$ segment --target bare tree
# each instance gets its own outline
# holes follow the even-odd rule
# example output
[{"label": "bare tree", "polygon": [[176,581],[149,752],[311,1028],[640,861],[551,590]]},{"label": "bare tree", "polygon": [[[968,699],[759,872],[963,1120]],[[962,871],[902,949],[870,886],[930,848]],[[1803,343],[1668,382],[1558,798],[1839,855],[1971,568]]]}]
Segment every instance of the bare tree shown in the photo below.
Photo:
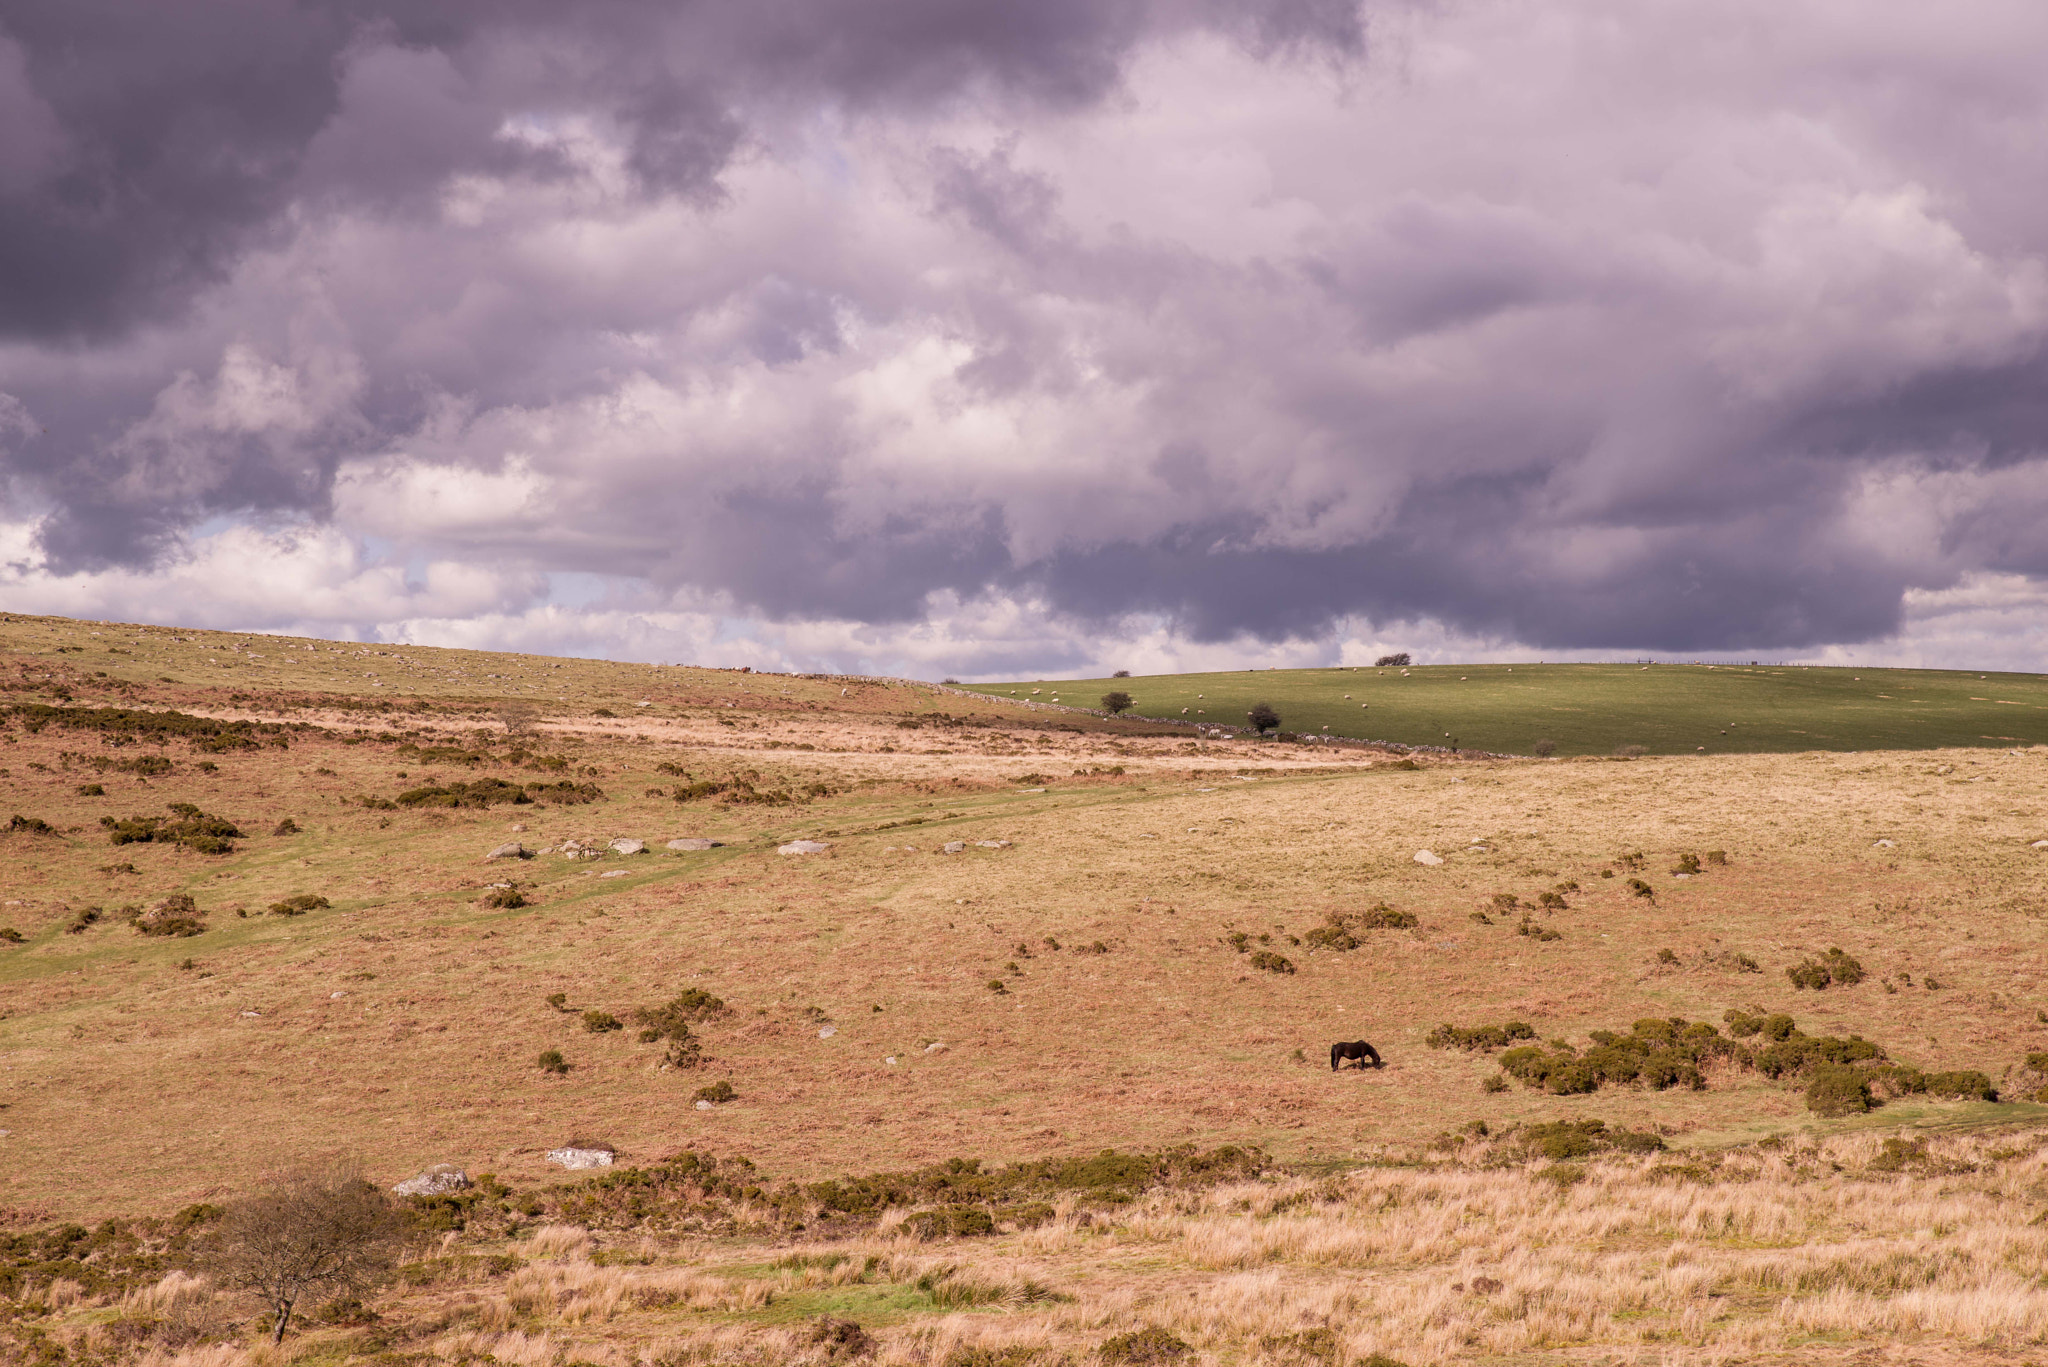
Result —
[{"label": "bare tree", "polygon": [[273,1342],[281,1342],[296,1308],[304,1298],[362,1295],[396,1263],[404,1225],[388,1196],[350,1167],[324,1171],[300,1170],[275,1179],[266,1189],[231,1205],[221,1223],[209,1258],[217,1281],[225,1287],[248,1292],[266,1304],[274,1315]]},{"label": "bare tree", "polygon": [[533,731],[541,716],[541,709],[538,704],[526,699],[506,699],[496,704],[492,710],[494,715],[503,725],[508,736],[525,734]]}]

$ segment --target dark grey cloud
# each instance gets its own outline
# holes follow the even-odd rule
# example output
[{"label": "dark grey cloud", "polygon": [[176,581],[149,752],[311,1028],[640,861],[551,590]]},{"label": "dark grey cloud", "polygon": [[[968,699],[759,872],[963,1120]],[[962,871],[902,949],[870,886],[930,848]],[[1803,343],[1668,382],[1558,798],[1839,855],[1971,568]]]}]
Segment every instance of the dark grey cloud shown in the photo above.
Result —
[{"label": "dark grey cloud", "polygon": [[1805,650],[1908,630],[1926,596],[2048,576],[2048,208],[2030,192],[2048,154],[2048,20],[2009,0],[1973,0],[1940,22],[1904,5],[1789,16],[1740,0],[1749,28],[1702,2],[1620,15],[1591,0],[1534,11],[1500,0],[1358,6],[1333,0],[765,3],[195,3],[171,18],[30,0],[0,16],[0,395],[12,522],[53,585],[208,563],[193,529],[235,524],[344,538],[442,568],[419,613],[542,612],[548,575],[597,576],[628,600],[892,638],[953,632],[977,660],[1071,659],[1138,622],[1182,642],[1335,640],[1384,622],[1545,649]]}]

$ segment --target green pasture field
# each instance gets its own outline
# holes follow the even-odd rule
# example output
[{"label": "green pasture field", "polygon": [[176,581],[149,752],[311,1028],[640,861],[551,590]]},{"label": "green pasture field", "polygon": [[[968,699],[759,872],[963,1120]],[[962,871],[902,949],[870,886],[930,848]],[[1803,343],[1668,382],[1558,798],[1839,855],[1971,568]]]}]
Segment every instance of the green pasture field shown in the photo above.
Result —
[{"label": "green pasture field", "polygon": [[1244,671],[1109,679],[1006,682],[970,686],[991,696],[1095,707],[1104,694],[1119,689],[1134,697],[1133,715],[1241,726],[1254,703],[1270,703],[1287,731],[1528,755],[1547,739],[1559,755],[1604,755],[1632,745],[1656,754],[1895,750],[2048,744],[2048,680],[2038,675],[1925,670],[1765,666],[1524,664]]}]

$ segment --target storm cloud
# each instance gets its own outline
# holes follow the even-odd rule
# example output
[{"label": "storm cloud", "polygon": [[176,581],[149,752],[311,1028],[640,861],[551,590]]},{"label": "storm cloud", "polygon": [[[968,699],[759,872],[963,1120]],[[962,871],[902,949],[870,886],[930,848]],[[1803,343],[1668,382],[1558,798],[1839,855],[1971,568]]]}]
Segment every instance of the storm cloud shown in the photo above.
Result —
[{"label": "storm cloud", "polygon": [[1385,640],[1450,653],[1843,653],[2039,666],[2048,568],[2048,121],[2048,14],[2023,3],[1775,7],[1762,4],[1164,2],[411,4],[198,0],[166,10],[27,0],[0,15],[0,581],[21,608],[627,654],[999,674],[1086,667],[1351,658]]}]

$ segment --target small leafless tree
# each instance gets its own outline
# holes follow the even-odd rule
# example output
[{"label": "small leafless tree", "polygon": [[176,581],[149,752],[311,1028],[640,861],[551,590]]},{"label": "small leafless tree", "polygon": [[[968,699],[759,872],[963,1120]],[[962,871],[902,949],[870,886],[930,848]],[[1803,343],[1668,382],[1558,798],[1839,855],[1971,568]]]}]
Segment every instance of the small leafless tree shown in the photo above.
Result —
[{"label": "small leafless tree", "polygon": [[532,732],[541,718],[541,708],[534,702],[522,699],[508,699],[495,704],[492,714],[500,721],[508,735],[520,735]]},{"label": "small leafless tree", "polygon": [[273,1181],[267,1188],[232,1205],[220,1224],[208,1258],[218,1285],[254,1295],[274,1313],[273,1342],[281,1342],[296,1308],[308,1297],[361,1296],[394,1265],[402,1242],[403,1220],[388,1196],[349,1166],[335,1169],[294,1171]]}]

